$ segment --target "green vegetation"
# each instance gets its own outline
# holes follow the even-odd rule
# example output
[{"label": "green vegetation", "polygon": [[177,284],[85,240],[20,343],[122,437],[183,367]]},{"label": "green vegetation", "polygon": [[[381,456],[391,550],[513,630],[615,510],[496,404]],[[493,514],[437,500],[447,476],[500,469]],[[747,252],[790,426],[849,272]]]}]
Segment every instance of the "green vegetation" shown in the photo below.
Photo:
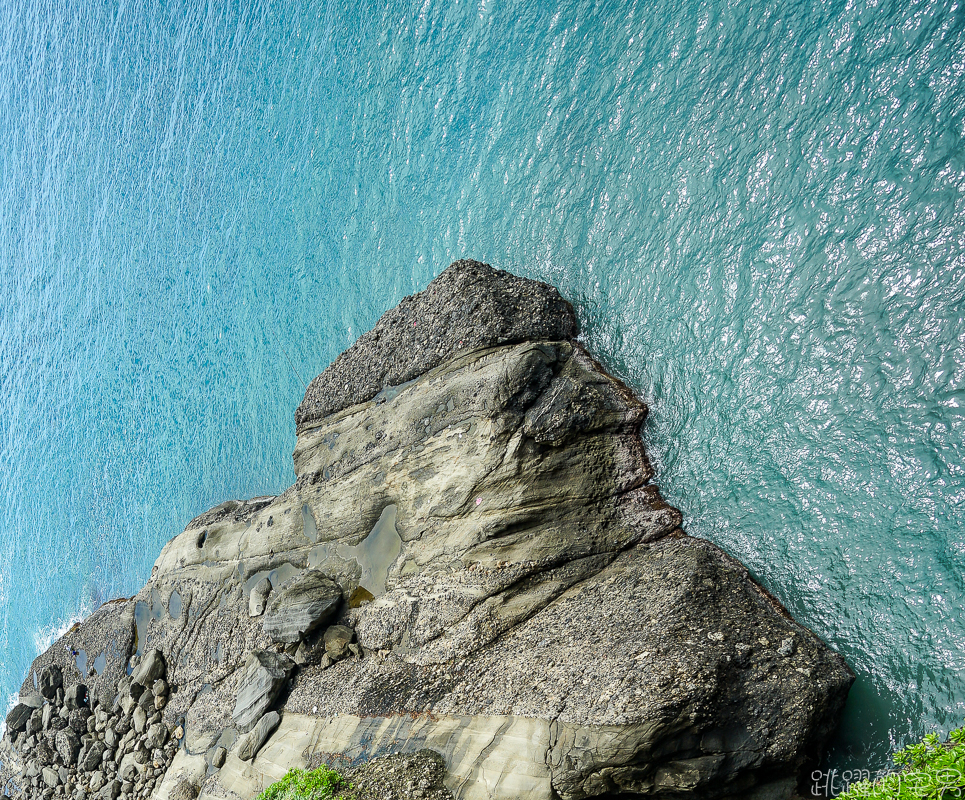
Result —
[{"label": "green vegetation", "polygon": [[266,789],[258,796],[257,800],[334,800],[342,791],[351,789],[351,785],[337,772],[324,766],[308,771],[292,768],[282,779]]},{"label": "green vegetation", "polygon": [[955,798],[965,798],[965,727],[950,732],[948,743],[942,743],[936,734],[930,734],[917,744],[909,745],[894,755],[894,761],[902,770],[874,781],[864,781],[851,785],[846,793],[839,795],[839,800],[936,800],[951,800]]}]

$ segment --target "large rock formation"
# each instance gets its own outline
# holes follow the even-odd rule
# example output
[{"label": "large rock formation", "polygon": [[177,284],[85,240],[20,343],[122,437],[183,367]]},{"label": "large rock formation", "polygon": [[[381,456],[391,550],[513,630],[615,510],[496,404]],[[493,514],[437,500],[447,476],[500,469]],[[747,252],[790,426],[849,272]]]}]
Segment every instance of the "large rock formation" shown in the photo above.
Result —
[{"label": "large rock formation", "polygon": [[[448,790],[457,798],[787,798],[801,767],[818,753],[835,722],[853,678],[843,660],[799,624],[733,559],[708,542],[684,534],[679,512],[661,499],[638,431],[647,410],[626,386],[608,374],[577,341],[574,311],[551,287],[463,260],[452,265],[423,292],[406,299],[313,381],[297,413],[296,482],[284,495],[225,503],[197,518],[163,548],[146,587],[134,598],[97,613],[35,662],[36,673],[56,662],[67,686],[82,678],[64,646],[102,655],[101,669],[85,681],[93,698],[124,724],[142,697],[122,680],[130,658],[158,649],[163,654],[170,695],[155,713],[180,744],[172,763],[146,781],[116,785],[124,751],[115,748],[100,789],[77,771],[65,790],[174,798],[200,790],[202,796],[248,799],[294,766],[322,763],[351,768],[382,755],[432,749],[443,756]],[[34,706],[14,708],[7,740],[22,757]],[[42,794],[47,774],[35,768],[27,794]],[[24,683],[23,698],[34,694],[33,672]]]}]

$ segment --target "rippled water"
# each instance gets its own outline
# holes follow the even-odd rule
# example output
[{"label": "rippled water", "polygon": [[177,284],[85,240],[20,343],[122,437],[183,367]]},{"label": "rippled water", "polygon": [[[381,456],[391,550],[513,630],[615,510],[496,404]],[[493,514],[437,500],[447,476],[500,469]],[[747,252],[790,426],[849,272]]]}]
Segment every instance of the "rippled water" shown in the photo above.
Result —
[{"label": "rippled water", "polygon": [[952,2],[574,2],[562,7],[532,2],[331,3],[282,11],[263,5],[133,2],[120,5],[0,1],[0,448],[0,692],[14,693],[34,654],[69,620],[142,585],[161,546],[195,514],[225,499],[280,491],[292,481],[293,412],[308,381],[402,296],[420,288],[456,257],[469,256],[557,284],[580,308],[588,344],[651,403],[647,435],[665,494],[685,512],[687,528],[740,557],[795,614],[847,657],[859,675],[830,764],[850,768],[880,767],[891,749],[935,725],[945,730],[965,718],[965,146],[965,11]]}]

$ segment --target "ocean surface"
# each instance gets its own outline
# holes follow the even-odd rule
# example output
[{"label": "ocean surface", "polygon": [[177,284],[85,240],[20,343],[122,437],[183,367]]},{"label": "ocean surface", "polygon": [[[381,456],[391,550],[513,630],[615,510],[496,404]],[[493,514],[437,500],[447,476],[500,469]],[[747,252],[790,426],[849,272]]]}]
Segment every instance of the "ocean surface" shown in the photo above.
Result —
[{"label": "ocean surface", "polygon": [[9,703],[34,658],[65,625],[142,586],[162,545],[198,513],[228,498],[280,492],[293,481],[294,412],[308,382],[403,296],[418,290],[456,258],[471,257],[557,285],[578,308],[588,346],[651,405],[645,434],[663,492],[685,515],[686,529],[737,556],[796,616],[845,656],[859,676],[825,768],[875,770],[893,749],[936,727],[943,732],[965,721],[965,16],[961,2],[714,0],[319,2],[305,4],[0,0],[0,697]]}]

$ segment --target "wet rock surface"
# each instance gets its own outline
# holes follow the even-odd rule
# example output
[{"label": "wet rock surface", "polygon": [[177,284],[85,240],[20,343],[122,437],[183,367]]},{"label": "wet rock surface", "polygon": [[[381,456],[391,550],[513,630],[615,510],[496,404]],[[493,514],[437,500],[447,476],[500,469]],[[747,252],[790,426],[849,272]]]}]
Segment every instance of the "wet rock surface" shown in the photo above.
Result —
[{"label": "wet rock surface", "polygon": [[[788,798],[796,775],[818,753],[833,728],[853,678],[848,667],[717,546],[685,535],[680,514],[661,499],[639,432],[647,408],[573,339],[577,329],[572,309],[552,288],[471,262],[457,262],[420,294],[403,301],[312,383],[297,414],[296,481],[283,495],[225,502],[195,519],[163,548],[148,583],[133,599],[107,604],[37,659],[8,718],[0,773],[11,796],[247,800],[294,768],[322,762],[350,772],[399,753],[384,775],[373,768],[367,797],[390,798],[395,786],[425,798],[575,800],[591,797]],[[411,761],[422,783],[401,782]]]}]

